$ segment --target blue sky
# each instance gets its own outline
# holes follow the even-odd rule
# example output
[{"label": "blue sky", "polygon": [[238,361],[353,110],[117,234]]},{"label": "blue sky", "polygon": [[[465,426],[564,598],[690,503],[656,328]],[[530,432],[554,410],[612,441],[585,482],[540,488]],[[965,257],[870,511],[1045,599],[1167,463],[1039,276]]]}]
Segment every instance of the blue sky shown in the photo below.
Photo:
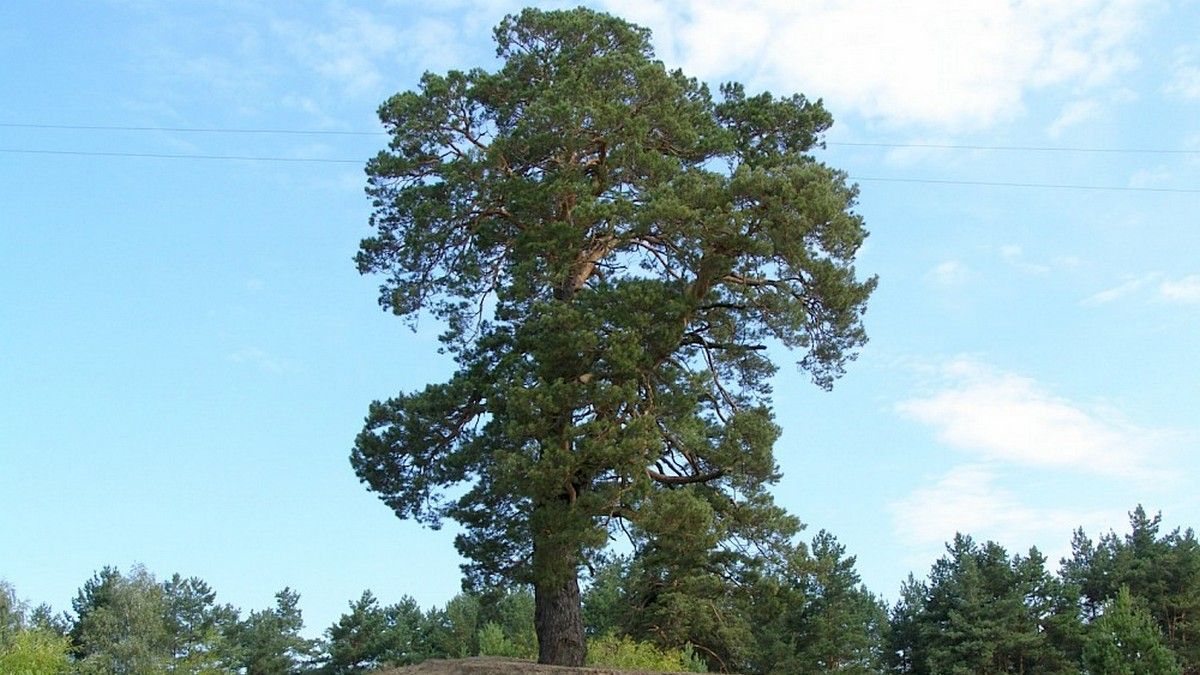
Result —
[{"label": "blue sky", "polygon": [[[365,587],[389,603],[408,593],[427,606],[448,600],[460,584],[451,530],[433,532],[398,520],[357,482],[347,461],[368,402],[445,377],[451,365],[437,355],[434,325],[414,334],[375,306],[375,280],[358,276],[350,259],[368,230],[361,164],[386,142],[381,135],[218,133],[169,129],[376,131],[375,107],[428,70],[495,65],[489,28],[520,5],[512,2],[274,3],[224,2],[29,2],[0,4],[0,489],[0,573],[26,598],[64,609],[89,574],[106,564],[201,576],[227,601],[247,609],[265,607],[285,584],[297,589],[312,634],[328,626]],[[1092,534],[1124,526],[1126,512],[1140,501],[1171,525],[1200,525],[1200,348],[1200,6],[1186,2],[1115,0],[872,3],[861,0],[694,2],[610,0],[593,4],[653,28],[661,59],[713,84],[733,78],[755,89],[822,97],[837,119],[821,158],[857,178],[870,235],[859,268],[882,279],[865,318],[872,343],[830,394],[786,366],[777,377],[779,501],[816,530],[829,529],[846,544],[870,588],[891,598],[910,569],[922,576],[955,530],[1059,557],[1080,524]],[[196,155],[270,157],[277,161],[198,159]],[[153,128],[157,130],[70,129],[47,126]]]}]

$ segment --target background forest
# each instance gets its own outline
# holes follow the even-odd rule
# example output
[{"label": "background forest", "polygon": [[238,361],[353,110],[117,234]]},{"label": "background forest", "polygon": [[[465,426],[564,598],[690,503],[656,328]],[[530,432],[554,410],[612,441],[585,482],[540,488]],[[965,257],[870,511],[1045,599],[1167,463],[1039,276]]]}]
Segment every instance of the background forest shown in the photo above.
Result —
[{"label": "background forest", "polygon": [[[1160,516],[1148,516],[1140,505],[1131,513],[1128,533],[1108,533],[1095,540],[1077,529],[1069,555],[1055,569],[1037,549],[1011,554],[998,544],[958,535],[923,579],[909,575],[892,607],[860,583],[853,558],[828,532],[819,532],[809,544],[784,542],[756,551],[642,548],[592,570],[583,602],[590,662],[630,668],[763,674],[827,672],[929,674],[954,673],[1074,673],[1119,674],[1200,673],[1200,550],[1192,530],[1160,532]],[[249,674],[358,673],[430,659],[488,655],[530,658],[536,654],[532,594],[526,588],[485,588],[462,592],[444,606],[424,609],[408,596],[388,605],[366,590],[319,639],[306,638],[296,590],[286,588],[277,593],[275,606],[247,612],[217,601],[217,593],[202,579],[176,574],[162,581],[140,566],[126,572],[108,566],[83,583],[68,613],[22,602],[13,585],[0,586],[0,671],[7,674],[100,673],[245,673]]]}]

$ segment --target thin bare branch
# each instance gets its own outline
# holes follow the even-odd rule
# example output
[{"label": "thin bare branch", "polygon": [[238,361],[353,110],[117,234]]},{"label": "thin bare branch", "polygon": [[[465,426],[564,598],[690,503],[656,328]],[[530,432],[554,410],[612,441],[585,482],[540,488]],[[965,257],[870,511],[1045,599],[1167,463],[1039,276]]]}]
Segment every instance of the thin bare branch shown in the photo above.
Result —
[{"label": "thin bare branch", "polygon": [[671,475],[663,473],[647,467],[645,470],[648,477],[658,482],[669,485],[682,485],[707,482],[721,478],[726,474],[723,470],[715,470],[697,475]]}]

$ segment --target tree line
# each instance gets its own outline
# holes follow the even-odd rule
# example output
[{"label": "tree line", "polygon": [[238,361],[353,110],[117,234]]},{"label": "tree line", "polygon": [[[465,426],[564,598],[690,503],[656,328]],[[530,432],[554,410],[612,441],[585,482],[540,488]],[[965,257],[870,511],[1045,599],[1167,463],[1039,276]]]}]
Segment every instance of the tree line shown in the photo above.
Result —
[{"label": "tree line", "polygon": [[[782,540],[751,555],[735,557],[704,549],[666,551],[647,548],[610,559],[590,572],[583,594],[582,613],[591,663],[649,670],[779,675],[823,672],[912,675],[1031,673],[1109,675],[1200,674],[1200,549],[1192,530],[1161,532],[1161,516],[1149,516],[1140,506],[1130,513],[1130,531],[1092,539],[1077,529],[1070,553],[1054,570],[1037,549],[1011,554],[998,544],[958,534],[923,579],[910,575],[891,607],[864,586],[845,547],[824,530],[809,541]],[[384,667],[416,664],[427,659],[487,655],[534,659],[538,655],[534,596],[528,586],[491,587],[462,592],[443,606],[424,609],[410,596],[388,605],[367,590],[317,639],[305,638],[298,592],[286,588],[277,593],[275,606],[247,613],[217,601],[215,591],[202,579],[176,574],[162,582],[140,566],[124,572],[108,566],[83,583],[67,613],[21,602],[11,585],[0,586],[0,672],[17,675],[166,673],[274,675],[367,673]]]}]

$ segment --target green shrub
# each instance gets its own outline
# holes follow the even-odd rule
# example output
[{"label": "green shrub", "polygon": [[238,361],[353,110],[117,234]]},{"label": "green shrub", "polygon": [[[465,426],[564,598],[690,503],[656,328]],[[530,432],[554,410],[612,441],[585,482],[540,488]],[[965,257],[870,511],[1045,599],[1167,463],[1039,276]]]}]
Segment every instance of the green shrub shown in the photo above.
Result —
[{"label": "green shrub", "polygon": [[537,658],[536,645],[531,648],[527,645],[516,643],[505,635],[503,628],[497,622],[487,622],[478,632],[479,655],[530,659]]},{"label": "green shrub", "polygon": [[662,649],[650,643],[638,642],[627,636],[619,637],[609,634],[590,639],[588,645],[588,665],[621,669],[661,672],[707,672],[706,663],[693,652],[691,645],[687,645],[682,649]]},{"label": "green shrub", "polygon": [[70,664],[67,654],[70,646],[67,638],[56,635],[48,631],[36,629],[18,631],[0,647],[0,673],[7,675],[56,675],[67,672]]}]

